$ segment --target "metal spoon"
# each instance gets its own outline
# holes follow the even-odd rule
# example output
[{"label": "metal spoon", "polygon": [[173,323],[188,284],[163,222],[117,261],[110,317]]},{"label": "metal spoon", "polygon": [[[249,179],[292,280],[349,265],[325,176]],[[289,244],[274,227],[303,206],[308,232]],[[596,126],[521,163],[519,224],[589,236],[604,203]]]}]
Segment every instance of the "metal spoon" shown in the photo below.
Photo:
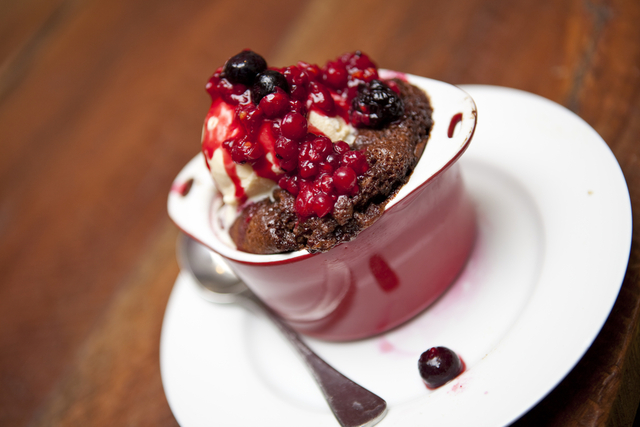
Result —
[{"label": "metal spoon", "polygon": [[387,406],[384,400],[345,377],[316,355],[284,321],[255,295],[246,286],[230,269],[222,257],[188,236],[182,234],[178,241],[178,261],[182,270],[191,274],[195,282],[200,285],[201,294],[206,300],[216,303],[237,303],[246,307],[262,310],[273,322],[299,353],[318,384],[330,408],[342,427],[363,427],[376,425],[386,414]]}]

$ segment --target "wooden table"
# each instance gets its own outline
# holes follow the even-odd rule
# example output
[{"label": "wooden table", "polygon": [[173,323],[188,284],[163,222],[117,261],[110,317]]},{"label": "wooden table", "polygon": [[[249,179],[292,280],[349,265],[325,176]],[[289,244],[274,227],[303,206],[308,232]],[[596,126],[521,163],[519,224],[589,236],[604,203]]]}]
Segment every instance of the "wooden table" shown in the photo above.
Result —
[{"label": "wooden table", "polygon": [[[174,254],[177,231],[166,215],[166,199],[173,177],[199,149],[201,125],[210,100],[202,87],[214,69],[242,48],[251,47],[279,67],[302,59],[318,64],[349,50],[364,50],[382,66],[457,84],[475,83],[508,86],[539,94],[571,109],[589,123],[609,144],[626,177],[637,222],[640,201],[640,1],[624,0],[494,0],[409,1],[279,0],[248,1],[10,0],[0,3],[0,425],[9,426],[172,426],[177,424],[164,397],[159,368],[159,338],[164,310],[178,270]],[[636,229],[629,267],[617,302],[606,325],[585,357],[557,388],[514,426],[630,426],[640,398],[638,321],[640,317],[639,253]]]}]

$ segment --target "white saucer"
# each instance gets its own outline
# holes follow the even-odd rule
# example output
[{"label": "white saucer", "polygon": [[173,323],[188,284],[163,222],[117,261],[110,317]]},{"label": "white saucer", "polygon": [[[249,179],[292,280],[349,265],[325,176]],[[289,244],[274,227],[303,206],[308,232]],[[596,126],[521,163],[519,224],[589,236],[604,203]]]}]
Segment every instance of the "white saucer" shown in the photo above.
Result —
[{"label": "white saucer", "polygon": [[[631,240],[631,207],[624,177],[608,146],[583,120],[559,105],[535,95],[511,89],[483,86],[463,86],[478,105],[478,125],[473,141],[461,160],[466,183],[478,206],[480,229],[479,241],[464,272],[443,297],[416,319],[382,336],[351,343],[330,343],[307,339],[312,348],[343,373],[388,401],[390,411],[378,426],[504,426],[514,421],[552,390],[576,364],[594,340],[608,316],[618,294],[628,262]],[[189,278],[180,274],[170,298],[162,330],[160,356],[162,379],[169,405],[182,427],[211,426],[314,427],[337,425],[310,376],[292,350],[267,322],[237,307],[216,306],[201,300]],[[463,357],[468,369],[457,379],[434,391],[427,391],[419,376],[416,363],[421,352],[438,345],[448,346]]]}]

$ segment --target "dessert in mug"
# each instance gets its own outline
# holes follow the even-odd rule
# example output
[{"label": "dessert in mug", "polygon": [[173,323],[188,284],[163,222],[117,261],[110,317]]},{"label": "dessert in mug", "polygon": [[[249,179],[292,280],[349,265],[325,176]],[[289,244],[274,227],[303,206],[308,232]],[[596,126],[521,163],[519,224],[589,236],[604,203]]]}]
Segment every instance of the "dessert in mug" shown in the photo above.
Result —
[{"label": "dessert in mug", "polygon": [[432,126],[432,108],[424,91],[410,84],[397,72],[392,79],[382,79],[373,61],[363,52],[347,53],[321,67],[303,62],[283,68],[269,68],[264,58],[251,50],[244,50],[231,58],[213,74],[206,87],[213,100],[203,127],[202,150],[211,175],[223,197],[217,208],[216,224],[239,250],[259,254],[281,253],[306,249],[311,253],[327,251],[338,244],[352,240],[380,217],[386,205],[408,180],[426,145]]},{"label": "dessert in mug", "polygon": [[321,67],[302,62],[279,69],[269,68],[262,56],[247,50],[235,55],[214,73],[206,86],[213,99],[204,124],[201,153],[194,157],[175,178],[168,200],[169,214],[180,229],[223,256],[244,283],[297,331],[322,339],[342,341],[368,337],[388,330],[414,317],[437,299],[460,273],[471,251],[476,235],[475,208],[464,184],[458,161],[471,142],[478,116],[473,99],[457,87],[436,80],[378,69],[363,52],[347,53]]}]

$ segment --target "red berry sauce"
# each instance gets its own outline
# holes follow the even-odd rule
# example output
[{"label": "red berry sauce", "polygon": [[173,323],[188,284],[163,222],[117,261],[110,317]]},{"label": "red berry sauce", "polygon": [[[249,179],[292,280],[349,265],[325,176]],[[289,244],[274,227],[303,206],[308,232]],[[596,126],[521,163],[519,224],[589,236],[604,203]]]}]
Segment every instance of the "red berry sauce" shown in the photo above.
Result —
[{"label": "red berry sauce", "polygon": [[205,86],[213,101],[205,121],[202,149],[208,166],[215,150],[222,147],[225,169],[235,186],[237,199],[243,204],[247,198],[236,172],[235,164],[250,164],[258,176],[273,180],[283,189],[296,197],[295,208],[301,220],[315,215],[321,218],[332,213],[337,198],[342,195],[353,196],[359,192],[358,180],[369,168],[364,152],[352,150],[344,141],[333,142],[318,130],[308,124],[309,111],[315,111],[323,116],[340,117],[350,124],[350,111],[353,99],[358,95],[358,88],[379,78],[376,65],[362,52],[349,53],[329,62],[323,68],[303,62],[280,69],[274,68],[264,69],[266,64],[259,55],[245,50],[227,61],[224,67],[219,68]]}]

